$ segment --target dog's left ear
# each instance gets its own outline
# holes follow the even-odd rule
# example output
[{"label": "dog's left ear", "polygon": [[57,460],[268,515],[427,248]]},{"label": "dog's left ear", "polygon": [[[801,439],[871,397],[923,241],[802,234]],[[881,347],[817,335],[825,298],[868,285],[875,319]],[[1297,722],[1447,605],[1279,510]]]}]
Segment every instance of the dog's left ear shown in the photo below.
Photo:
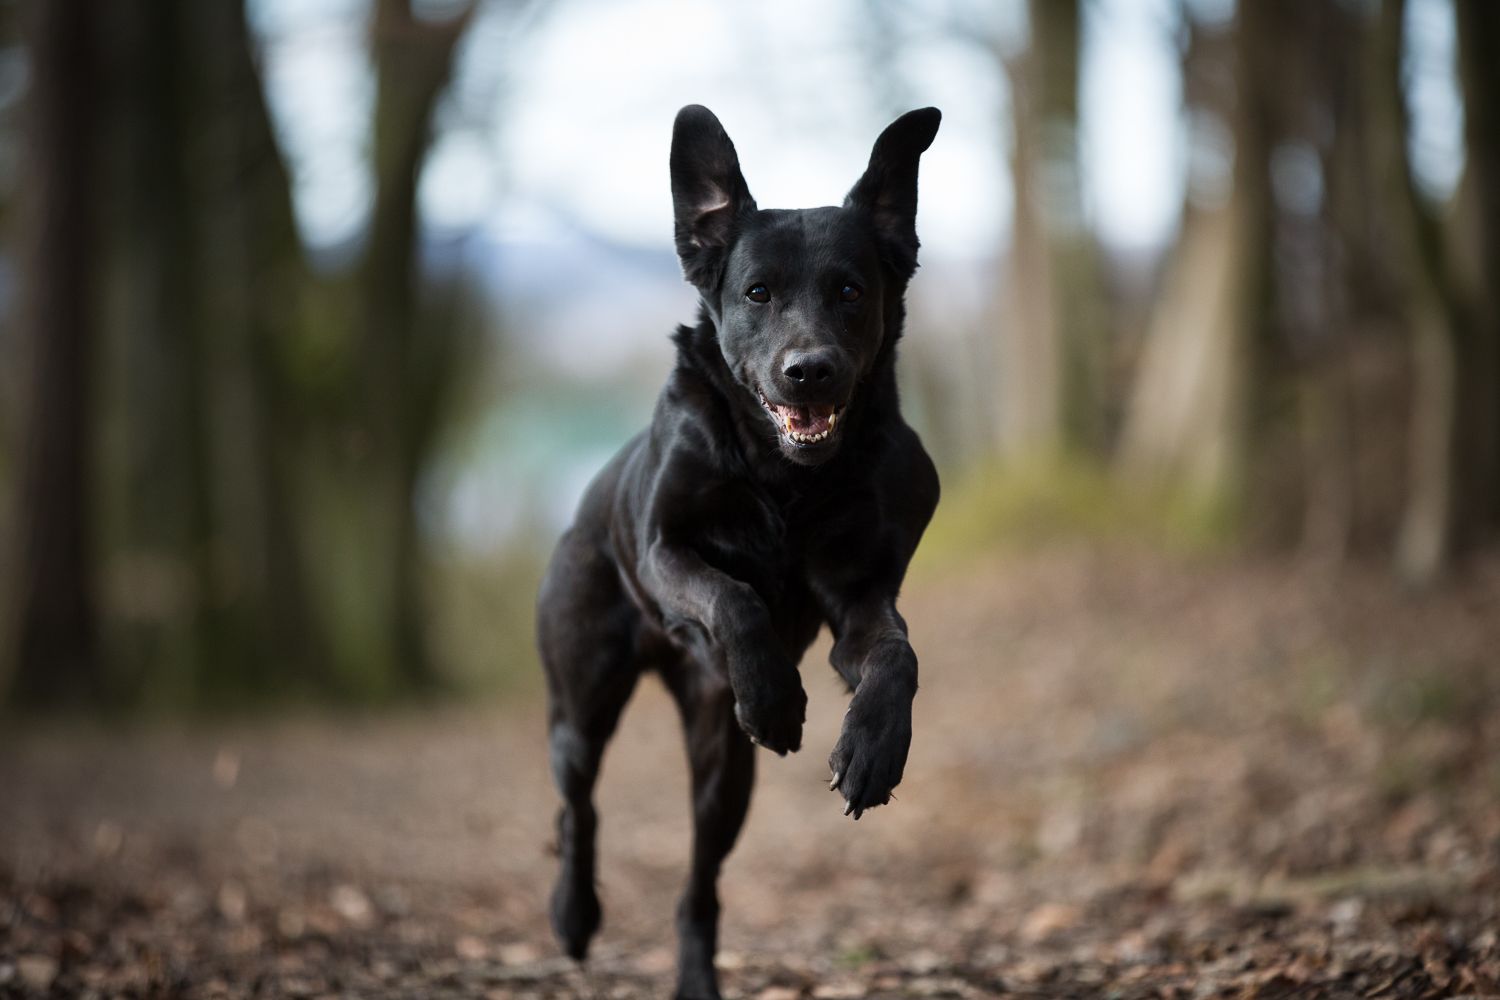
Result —
[{"label": "dog's left ear", "polygon": [[676,245],[685,278],[705,292],[717,285],[725,257],[741,217],[757,209],[741,172],[735,148],[716,115],[701,105],[682,107],[675,120],[670,159]]},{"label": "dog's left ear", "polygon": [[868,213],[873,220],[881,245],[883,258],[902,279],[909,279],[916,269],[919,244],[915,228],[919,158],[932,143],[941,121],[941,113],[937,108],[929,107],[905,113],[885,129],[875,143],[867,169],[845,199],[845,207]]}]

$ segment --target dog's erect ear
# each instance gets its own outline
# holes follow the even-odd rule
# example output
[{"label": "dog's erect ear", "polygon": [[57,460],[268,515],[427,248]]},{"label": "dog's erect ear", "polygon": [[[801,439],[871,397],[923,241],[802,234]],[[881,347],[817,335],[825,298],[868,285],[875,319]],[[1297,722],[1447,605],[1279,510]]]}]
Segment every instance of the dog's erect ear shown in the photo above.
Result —
[{"label": "dog's erect ear", "polygon": [[674,208],[676,246],[686,279],[706,292],[717,285],[727,249],[732,242],[738,220],[757,208],[741,173],[735,148],[716,116],[704,106],[692,105],[680,109],[675,121],[670,159],[671,182]]},{"label": "dog's erect ear", "polygon": [[864,211],[871,216],[881,242],[882,256],[900,277],[909,279],[915,271],[919,244],[915,227],[917,204],[918,168],[920,156],[932,144],[941,120],[941,111],[929,107],[904,114],[885,129],[875,143],[867,169],[845,199],[845,207]]}]

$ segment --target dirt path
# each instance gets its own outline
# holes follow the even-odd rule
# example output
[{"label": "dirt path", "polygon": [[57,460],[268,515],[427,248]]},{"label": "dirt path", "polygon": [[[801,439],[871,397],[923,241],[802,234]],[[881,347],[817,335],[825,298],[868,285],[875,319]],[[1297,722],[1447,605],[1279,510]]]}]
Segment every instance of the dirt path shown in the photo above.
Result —
[{"label": "dirt path", "polygon": [[[904,603],[924,669],[913,752],[897,802],[854,823],[842,817],[823,765],[844,704],[820,646],[803,666],[812,705],[804,753],[785,760],[762,754],[758,798],[724,879],[723,965],[727,995],[764,998],[899,996],[975,997],[1444,996],[1500,992],[1500,572],[1424,602],[1401,600],[1377,576],[1318,581],[1286,568],[1190,566],[1150,556],[1075,552],[1015,556],[917,581]],[[654,997],[670,994],[672,905],[688,848],[687,784],[674,711],[656,683],[639,692],[607,760],[600,795],[605,930],[586,970],[558,959],[543,919],[554,796],[546,778],[540,705],[362,720],[304,720],[209,731],[28,730],[0,741],[0,995]]]}]

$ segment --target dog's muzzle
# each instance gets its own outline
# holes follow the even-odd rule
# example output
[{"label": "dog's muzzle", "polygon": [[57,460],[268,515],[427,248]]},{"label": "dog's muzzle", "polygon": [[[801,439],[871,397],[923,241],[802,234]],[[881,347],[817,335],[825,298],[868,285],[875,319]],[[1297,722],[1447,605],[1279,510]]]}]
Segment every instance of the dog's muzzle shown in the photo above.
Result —
[{"label": "dog's muzzle", "polygon": [[834,404],[788,405],[772,403],[762,393],[759,400],[786,439],[799,446],[811,446],[831,440],[837,433],[839,420],[848,407]]}]

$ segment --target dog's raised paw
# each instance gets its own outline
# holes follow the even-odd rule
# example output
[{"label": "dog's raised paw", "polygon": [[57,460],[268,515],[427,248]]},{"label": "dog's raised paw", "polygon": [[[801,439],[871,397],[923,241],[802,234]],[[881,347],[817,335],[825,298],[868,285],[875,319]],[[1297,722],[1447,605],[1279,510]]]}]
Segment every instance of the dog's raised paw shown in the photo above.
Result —
[{"label": "dog's raised paw", "polygon": [[751,742],[782,756],[800,750],[806,703],[806,694],[798,685],[794,692],[773,703],[760,702],[753,705],[737,699],[734,709],[736,720]]},{"label": "dog's raised paw", "polygon": [[828,760],[833,775],[829,790],[841,792],[845,800],[844,814],[858,820],[865,810],[890,802],[892,788],[900,783],[910,744],[911,733],[909,704],[879,699],[860,701],[858,694],[845,718],[841,735]]}]

